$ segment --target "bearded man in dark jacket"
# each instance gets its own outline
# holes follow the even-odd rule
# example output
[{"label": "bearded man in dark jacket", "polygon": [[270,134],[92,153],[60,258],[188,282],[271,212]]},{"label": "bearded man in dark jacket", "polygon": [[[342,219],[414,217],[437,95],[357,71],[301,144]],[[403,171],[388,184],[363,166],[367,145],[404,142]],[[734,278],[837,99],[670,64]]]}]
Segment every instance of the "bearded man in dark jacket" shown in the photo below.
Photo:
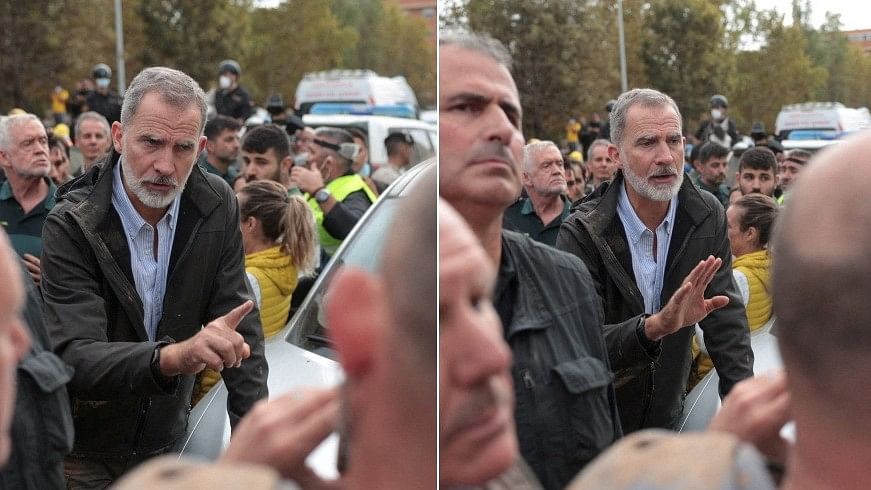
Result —
[{"label": "bearded man in dark jacket", "polygon": [[615,380],[618,406],[623,430],[627,433],[648,427],[675,429],[682,412],[685,389],[692,360],[690,350],[693,328],[684,328],[699,323],[704,333],[704,340],[720,377],[720,394],[724,397],[737,382],[753,375],[753,360],[745,312],[731,274],[731,255],[724,209],[712,194],[698,191],[683,174],[684,143],[679,110],[671,97],[651,89],[635,89],[620,96],[611,115],[612,144],[608,153],[623,167],[611,184],[584,200],[561,227],[556,246],[581,258],[589,269],[604,309],[605,335]]},{"label": "bearded man in dark jacket", "polygon": [[43,231],[44,247],[42,258],[46,319],[58,355],[76,370],[69,387],[75,427],[75,444],[65,464],[68,488],[103,488],[145,458],[169,451],[185,432],[195,375],[206,367],[221,371],[229,392],[228,413],[233,424],[267,393],[263,335],[245,277],[238,208],[234,193],[221,178],[203,172],[195,163],[204,146],[205,94],[193,79],[179,71],[160,67],[143,70],[133,81],[125,96],[121,119],[112,126],[114,152],[82,176],[61,188]]}]

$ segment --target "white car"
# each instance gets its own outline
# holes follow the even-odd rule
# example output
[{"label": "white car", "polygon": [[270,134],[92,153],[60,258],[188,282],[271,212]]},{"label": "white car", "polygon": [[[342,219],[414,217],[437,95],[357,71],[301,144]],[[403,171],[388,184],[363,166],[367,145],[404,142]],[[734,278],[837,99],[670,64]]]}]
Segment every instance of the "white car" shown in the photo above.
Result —
[{"label": "white car", "polygon": [[[693,388],[687,396],[684,403],[684,410],[678,428],[679,432],[702,431],[706,429],[710,421],[722,405],[719,395],[719,376],[714,368]],[[753,375],[759,375],[781,367],[782,363],[776,338],[774,334],[775,326],[775,320],[774,318],[750,335],[751,345],[754,355]]]},{"label": "white car", "polygon": [[[335,358],[324,317],[323,304],[330,280],[341,267],[347,264],[373,271],[378,269],[384,241],[395,213],[425,170],[435,165],[434,159],[414,167],[400,176],[364,215],[323,270],[307,296],[282,331],[265,342],[265,354],[269,367],[268,385],[270,396],[275,397],[290,391],[313,387],[320,388],[336,386],[343,381],[343,372]],[[191,411],[186,434],[174,449],[182,455],[190,455],[208,459],[216,459],[228,444],[230,436],[230,424],[226,409],[227,391],[222,380],[213,387]],[[335,478],[338,474],[336,467],[338,448],[338,436],[334,433],[308,457],[308,464],[323,478]]]}]

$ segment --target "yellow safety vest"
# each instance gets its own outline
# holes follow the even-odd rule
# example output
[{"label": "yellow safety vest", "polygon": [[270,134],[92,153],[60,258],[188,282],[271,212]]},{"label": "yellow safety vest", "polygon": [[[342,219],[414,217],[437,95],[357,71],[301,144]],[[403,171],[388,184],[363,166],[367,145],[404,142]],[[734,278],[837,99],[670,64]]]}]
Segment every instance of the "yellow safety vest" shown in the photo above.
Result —
[{"label": "yellow safety vest", "polygon": [[[340,177],[326,184],[326,188],[330,190],[331,194],[337,201],[341,202],[351,193],[363,190],[373,204],[376,201],[377,197],[365,183],[361,177],[355,174]],[[318,230],[320,245],[329,255],[333,255],[341,244],[342,240],[336,238],[329,234],[323,225],[324,215],[319,203],[315,200],[314,196],[308,196],[307,202],[313,211]]]}]

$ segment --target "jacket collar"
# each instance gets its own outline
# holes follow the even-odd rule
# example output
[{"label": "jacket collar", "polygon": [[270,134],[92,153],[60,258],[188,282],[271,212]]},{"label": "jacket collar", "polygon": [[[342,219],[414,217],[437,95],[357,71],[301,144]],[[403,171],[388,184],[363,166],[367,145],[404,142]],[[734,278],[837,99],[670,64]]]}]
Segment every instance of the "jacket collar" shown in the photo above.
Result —
[{"label": "jacket collar", "polygon": [[[577,207],[581,213],[580,217],[594,236],[601,236],[611,225],[614,219],[618,219],[617,212],[618,201],[620,192],[620,186],[624,185],[624,177],[621,169],[610,183],[601,187],[588,199],[583,200]],[[710,206],[702,197],[686,174],[678,194],[677,205],[677,212],[686,214],[695,226],[699,224],[713,211]]]}]

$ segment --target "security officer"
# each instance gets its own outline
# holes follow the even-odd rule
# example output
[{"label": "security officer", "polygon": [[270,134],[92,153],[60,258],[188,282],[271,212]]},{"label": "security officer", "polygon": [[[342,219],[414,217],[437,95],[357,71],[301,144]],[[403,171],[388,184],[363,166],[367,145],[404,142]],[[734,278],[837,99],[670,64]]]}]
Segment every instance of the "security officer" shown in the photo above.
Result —
[{"label": "security officer", "polygon": [[309,146],[308,162],[306,166],[293,166],[290,179],[304,192],[315,215],[321,247],[326,255],[332,256],[371,204],[375,202],[376,196],[357,173],[353,170],[352,165],[359,149],[350,133],[340,128],[323,127],[316,129],[313,141]]},{"label": "security officer", "polygon": [[113,122],[120,121],[121,109],[121,99],[117,93],[111,90],[110,86],[112,74],[111,68],[103,62],[93,66],[92,73],[95,83],[95,87],[93,91],[89,93],[86,99],[87,110],[94,111],[104,116],[111,126]]},{"label": "security officer", "polygon": [[218,114],[225,115],[237,119],[241,122],[244,122],[252,115],[253,109],[251,98],[248,92],[238,84],[241,73],[240,65],[233,59],[228,59],[221,62],[218,67],[219,83],[219,88],[215,95],[215,107]]}]

